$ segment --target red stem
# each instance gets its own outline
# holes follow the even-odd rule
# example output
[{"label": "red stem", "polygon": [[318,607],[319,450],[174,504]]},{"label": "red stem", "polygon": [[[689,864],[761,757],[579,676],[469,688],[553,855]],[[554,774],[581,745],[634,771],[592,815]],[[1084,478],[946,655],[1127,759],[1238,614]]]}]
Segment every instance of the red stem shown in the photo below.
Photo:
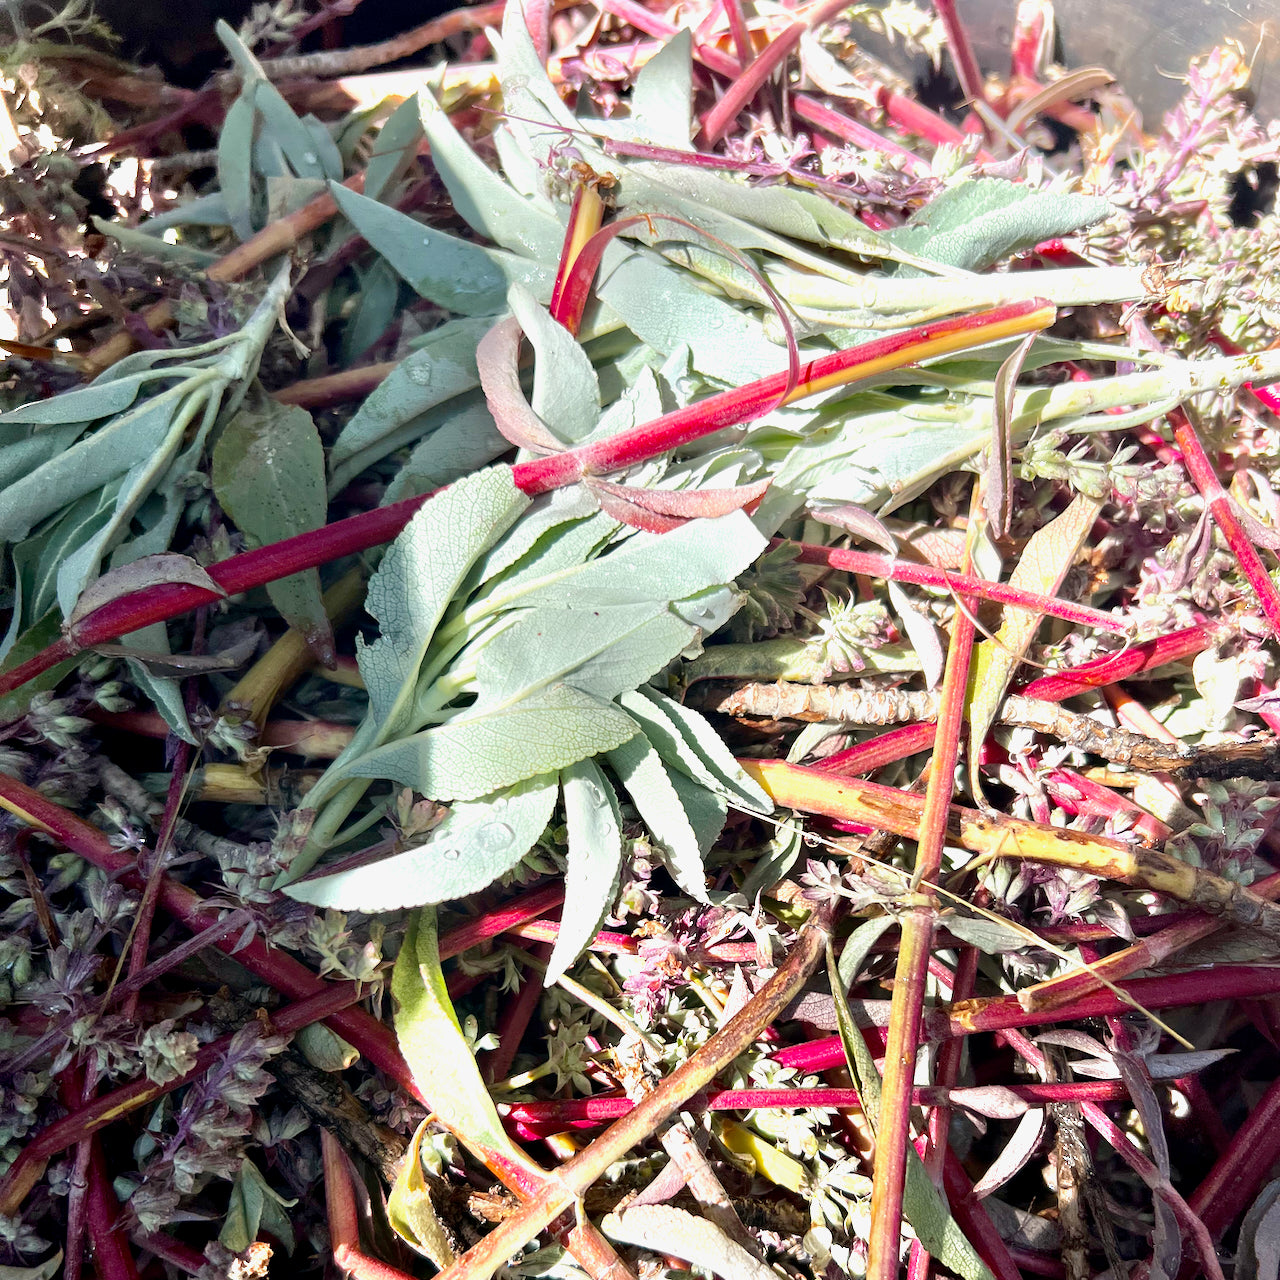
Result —
[{"label": "red stem", "polygon": [[1205,622],[1192,627],[1132,646],[1115,655],[1097,659],[1073,668],[1045,676],[1033,681],[1020,691],[1024,696],[1052,701],[1060,701],[1128,678],[1137,673],[1188,659],[1210,647],[1216,641],[1217,624]]},{"label": "red stem", "polygon": [[1206,502],[1214,519],[1235,556],[1242,573],[1254,590],[1274,637],[1280,637],[1280,595],[1258,552],[1243,528],[1190,419],[1181,408],[1173,408],[1167,415],[1174,430],[1175,441],[1183,454],[1188,473]]},{"label": "red stem", "polygon": [[[977,345],[993,336],[1043,327],[1053,315],[1049,304],[1034,299],[921,326],[821,357],[801,367],[798,383],[789,370],[711,397],[603,441],[514,466],[513,479],[521,490],[532,497],[580,480],[584,476],[624,469],[724,428],[746,423],[787,401],[913,361]],[[362,552],[393,539],[430,495],[423,495],[369,511],[216,563],[207,571],[225,595],[232,596],[325,563]],[[26,662],[0,675],[0,697],[81,650],[217,601],[219,595],[189,584],[164,583],[115,599],[79,621],[73,631]],[[904,362],[903,355],[917,347],[922,349]]]},{"label": "red stem", "polygon": [[815,762],[812,767],[819,770],[847,776],[873,772],[931,747],[936,733],[936,725],[932,723],[918,723],[894,729]]},{"label": "red stem", "polygon": [[951,1150],[947,1147],[942,1168],[943,1188],[955,1219],[963,1234],[974,1246],[997,1280],[1022,1280],[1021,1270],[982,1202],[974,1198],[972,1183],[959,1160]]},{"label": "red stem", "polygon": [[1268,1089],[1204,1180],[1190,1198],[1190,1207],[1201,1217],[1214,1240],[1220,1239],[1231,1225],[1250,1205],[1271,1168],[1280,1155],[1280,1081],[1275,1081]]},{"label": "red stem", "polygon": [[962,91],[970,102],[984,101],[984,84],[982,75],[967,32],[957,13],[954,0],[933,0],[935,11],[944,28],[948,48],[955,66]]},{"label": "red stem", "polygon": [[511,929],[517,925],[547,914],[564,902],[564,884],[550,885],[507,902],[456,928],[441,937],[439,944],[439,955],[442,962]]},{"label": "red stem", "polygon": [[[1154,1011],[1230,999],[1246,999],[1280,993],[1280,968],[1257,965],[1220,965],[1215,968],[1135,979],[1119,985],[1140,1006]],[[1015,995],[965,1001],[953,1006],[949,1017],[943,1012],[927,1020],[928,1036],[939,1039],[1133,1012],[1133,1005],[1108,990],[1093,993],[1051,1010],[1024,1011]],[[773,1056],[780,1065],[810,1072],[829,1070],[844,1063],[843,1050],[837,1035],[782,1049]]]},{"label": "red stem", "polygon": [[878,578],[946,590],[958,595],[972,596],[1055,616],[1083,626],[1116,634],[1123,634],[1127,628],[1125,622],[1104,611],[1057,598],[1030,592],[1002,583],[901,560],[887,555],[862,552],[774,538],[771,546],[786,545],[797,549],[799,564],[824,565],[860,576]]}]

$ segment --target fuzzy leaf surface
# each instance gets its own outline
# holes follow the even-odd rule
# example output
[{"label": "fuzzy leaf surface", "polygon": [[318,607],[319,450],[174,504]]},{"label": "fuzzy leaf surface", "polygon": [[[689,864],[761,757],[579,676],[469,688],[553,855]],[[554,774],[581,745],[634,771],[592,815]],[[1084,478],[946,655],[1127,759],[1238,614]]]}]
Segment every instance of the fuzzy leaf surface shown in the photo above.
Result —
[{"label": "fuzzy leaf surface", "polygon": [[626,790],[637,810],[665,854],[668,867],[682,890],[699,901],[708,901],[703,879],[702,844],[674,782],[657,751],[643,733],[637,732],[630,741],[609,752],[609,764]]},{"label": "fuzzy leaf surface", "polygon": [[455,805],[423,844],[373,864],[290,885],[288,895],[312,905],[370,912],[395,910],[457,899],[478,891],[514,868],[540,838],[552,814],[559,787],[554,775],[541,775],[478,801]]},{"label": "fuzzy leaf surface", "polygon": [[592,940],[617,896],[622,866],[621,816],[615,792],[599,767],[592,760],[584,760],[561,772],[569,844],[565,888],[565,900],[559,932],[550,958],[545,980],[548,986],[566,971]]},{"label": "fuzzy leaf surface", "polygon": [[[381,634],[372,644],[357,642],[357,657],[370,699],[370,713],[385,732],[394,732],[411,702],[419,667],[440,618],[473,562],[494,544],[526,508],[529,500],[514,486],[509,468],[503,467],[467,476],[425,503],[388,550],[369,586],[366,608],[381,623]],[[504,783],[496,783],[472,792],[472,796],[484,794]],[[360,776],[396,776],[377,772]]]},{"label": "fuzzy leaf surface", "polygon": [[[302,408],[280,405],[264,397],[254,404],[243,405],[223,431],[213,452],[212,479],[217,500],[252,545],[263,545],[321,527],[327,515],[324,450],[310,414]],[[309,646],[324,660],[332,661],[333,635],[323,602],[318,570],[312,569],[267,584],[268,595],[283,618],[306,638]]]},{"label": "fuzzy leaf surface", "polygon": [[476,708],[435,727],[374,749],[344,767],[346,776],[390,779],[434,799],[472,800],[544,772],[562,769],[580,760],[619,746],[637,732],[635,722],[614,706],[564,683],[547,688],[532,696]]},{"label": "fuzzy leaf surface", "polygon": [[545,1176],[508,1138],[462,1031],[446,989],[439,958],[435,909],[426,907],[411,919],[392,975],[392,990],[397,1006],[395,1025],[399,1046],[422,1093],[442,1123],[491,1169],[511,1185],[527,1185]]}]

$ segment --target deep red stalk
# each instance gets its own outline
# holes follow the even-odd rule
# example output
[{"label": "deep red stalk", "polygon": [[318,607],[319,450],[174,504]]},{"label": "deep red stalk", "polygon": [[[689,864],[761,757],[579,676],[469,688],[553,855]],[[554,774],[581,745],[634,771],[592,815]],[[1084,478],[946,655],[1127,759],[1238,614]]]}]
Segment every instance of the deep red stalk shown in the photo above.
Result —
[{"label": "deep red stalk", "polygon": [[942,1169],[944,1191],[957,1224],[998,1280],[1022,1280],[1021,1272],[1009,1248],[983,1204],[973,1197],[973,1185],[956,1155],[947,1148]]},{"label": "deep red stalk", "polygon": [[[957,146],[965,142],[966,134],[914,99],[892,91],[882,86],[876,90],[876,104],[901,132],[918,136],[935,145]],[[989,163],[994,159],[989,152],[979,148],[975,157],[981,163]]]},{"label": "deep red stalk", "polygon": [[969,102],[984,101],[984,81],[968,34],[956,10],[954,0],[933,0],[933,7],[945,31],[947,46],[957,73],[962,91]]},{"label": "deep red stalk", "polygon": [[1059,702],[1128,678],[1137,673],[1188,659],[1212,646],[1218,633],[1219,624],[1207,621],[1194,626],[1134,645],[1115,655],[1101,658],[1036,679],[1020,690],[1024,696]]},{"label": "deep red stalk", "polygon": [[[611,931],[599,931],[588,947],[590,951],[606,954],[636,954],[639,944],[631,935]],[[553,943],[558,939],[561,925],[558,920],[540,919],[512,926],[507,932],[516,937],[531,941]]]},{"label": "deep red stalk", "polygon": [[[542,996],[543,988],[540,973],[526,970],[521,987],[515,999],[507,1003],[500,1016],[497,1031],[499,1042],[497,1047],[485,1055],[483,1074],[488,1082],[503,1080],[508,1076],[523,1036]],[[539,959],[546,961],[547,948],[538,948]]]},{"label": "deep red stalk", "polygon": [[[98,1097],[44,1128],[30,1141],[0,1181],[0,1213],[13,1215],[40,1176],[46,1162],[53,1156],[135,1110],[179,1088],[224,1059],[234,1037],[229,1034],[203,1047],[196,1055],[194,1068],[177,1078],[160,1084],[145,1078],[130,1082]],[[303,1027],[322,1020],[331,1021],[362,997],[353,984],[333,983],[318,993],[271,1013],[271,1028],[279,1034],[292,1035]]]},{"label": "deep red stalk", "polygon": [[1219,1159],[1190,1198],[1191,1209],[1200,1215],[1213,1238],[1219,1239],[1252,1202],[1274,1163],[1280,1156],[1280,1080],[1276,1080],[1266,1091]]},{"label": "deep red stalk", "polygon": [[[948,1014],[942,1010],[926,1019],[926,1030],[931,1040],[1093,1018],[1133,1011],[1133,1004],[1105,989],[1079,998],[1051,1010],[1024,1010],[1015,996],[977,998],[955,1004]],[[1213,1002],[1222,999],[1243,999],[1280,994],[1280,968],[1258,965],[1220,965],[1215,968],[1133,979],[1118,986],[1135,1002],[1152,1011]],[[808,1072],[820,1072],[840,1066],[844,1062],[843,1049],[836,1035],[781,1049],[773,1056],[780,1065]]]},{"label": "deep red stalk", "polygon": [[[921,326],[821,357],[801,367],[797,385],[790,370],[711,397],[603,441],[514,466],[515,485],[532,497],[592,475],[621,470],[725,428],[744,424],[775,407],[782,395],[791,400],[910,363],[1018,333],[1044,328],[1053,319],[1053,307],[1038,299]],[[306,569],[364,551],[393,539],[430,495],[420,495],[214,563],[207,572],[229,597]],[[0,676],[0,697],[81,650],[217,601],[218,595],[197,586],[165,583],[115,599],[79,621],[72,632],[26,662]]]},{"label": "deep red stalk", "polygon": [[1241,572],[1254,590],[1274,638],[1280,637],[1280,595],[1257,550],[1244,530],[1189,417],[1181,408],[1173,408],[1167,416],[1174,430],[1175,441],[1182,452],[1189,475],[1209,507],[1212,516],[1235,556]]},{"label": "deep red stalk", "polygon": [[[913,175],[921,173],[926,167],[923,161],[912,152],[845,114],[837,111],[808,94],[798,93],[792,97],[792,109],[795,116],[839,141],[896,158],[900,161],[905,172]],[[871,229],[887,229],[887,223],[884,227]]]},{"label": "deep red stalk", "polygon": [[[1171,955],[1211,935],[1221,927],[1221,921],[1210,915],[1195,913],[1171,922],[1150,936],[1096,962],[1092,970],[1083,969],[1037,984],[1018,993],[1018,1000],[1023,1007],[1038,1010],[1053,1010],[1101,988],[1100,976],[1114,983],[1140,970],[1155,968]],[[1275,873],[1252,885],[1253,892],[1272,900],[1280,895],[1280,873]]]},{"label": "deep red stalk", "polygon": [[[83,1265],[88,1211],[89,1167],[94,1139],[85,1137],[76,1145],[68,1185],[63,1280],[80,1280]],[[66,1110],[75,1110],[92,1097],[92,1089],[86,1089],[86,1075],[76,1064],[71,1064],[59,1074],[59,1096]]]},{"label": "deep red stalk", "polygon": [[[708,1093],[702,1105],[709,1111],[740,1111],[770,1109],[849,1109],[862,1107],[859,1095],[853,1088],[818,1087],[725,1089]],[[632,1109],[633,1102],[621,1094],[583,1098],[560,1098],[503,1104],[504,1117],[529,1124],[561,1125],[576,1122],[595,1124],[620,1117]],[[1045,1105],[1052,1102],[1119,1101],[1129,1097],[1122,1082],[1109,1080],[1000,1085],[1001,1090],[1030,1105]],[[929,1086],[912,1088],[912,1105],[964,1107],[966,1090]]]},{"label": "deep red stalk", "polygon": [[[240,947],[237,939],[222,936],[212,944],[294,1001],[327,996],[335,987],[353,997],[338,1004],[336,1013],[325,1017],[335,1031],[416,1098],[420,1096],[390,1028],[360,1009],[346,1007],[362,996],[358,983],[324,983],[307,967],[281,950],[271,948],[259,937]],[[0,772],[0,805],[30,824],[44,829],[65,847],[101,869],[122,876],[126,883],[138,884],[136,865],[128,854],[115,849],[103,833],[19,781]],[[157,904],[195,933],[218,922],[220,910],[168,876],[161,877]]]},{"label": "deep red stalk", "polygon": [[1107,612],[1057,598],[1026,591],[1006,584],[897,559],[888,555],[855,551],[781,539],[772,539],[771,546],[785,545],[796,549],[798,563],[827,566],[857,575],[925,586],[1023,608],[1061,618],[1079,625],[1114,634],[1123,634],[1127,629],[1126,623]]},{"label": "deep red stalk", "polygon": [[1210,1142],[1219,1157],[1230,1147],[1231,1136],[1199,1076],[1178,1077],[1174,1084],[1187,1100],[1191,1112],[1190,1125],[1191,1129]]},{"label": "deep red stalk", "polygon": [[1018,6],[1010,48],[1010,79],[1036,80],[1041,75],[1040,55],[1045,23],[1045,10],[1038,6]]},{"label": "deep red stalk", "polygon": [[139,1280],[139,1271],[127,1237],[121,1228],[122,1210],[113,1187],[111,1176],[99,1139],[90,1139],[87,1204],[89,1236],[93,1243],[97,1280]]},{"label": "deep red stalk", "polygon": [[745,70],[755,57],[755,50],[740,0],[724,0],[722,7],[726,17],[739,63]]},{"label": "deep red stalk", "polygon": [[[171,948],[137,974],[127,978],[113,987],[100,1007],[99,1013],[104,1012],[115,1001],[134,991],[140,991],[158,977],[176,967],[208,946],[214,945],[216,939],[241,930],[253,920],[248,910],[238,909],[223,916],[218,922],[179,945]],[[22,1070],[54,1050],[63,1041],[78,1015],[73,1009],[51,1025],[45,1021],[46,1030],[37,1039],[30,1041],[10,1056],[0,1061],[0,1071],[12,1073]]]},{"label": "deep red stalk", "polygon": [[[1083,1118],[1101,1136],[1146,1184],[1153,1194],[1161,1197],[1173,1211],[1182,1230],[1191,1237],[1199,1254],[1204,1276],[1212,1280],[1223,1280],[1223,1274],[1206,1223],[1174,1188],[1153,1162],[1135,1146],[1129,1137],[1102,1108],[1093,1103],[1081,1103],[1080,1108]],[[1005,1034],[1006,1041],[1026,1061],[1040,1070],[1043,1066],[1043,1056],[1030,1041],[1016,1031],[1011,1030]]]},{"label": "deep red stalk", "polygon": [[560,882],[521,895],[451,930],[439,939],[439,957],[442,962],[530,920],[536,919],[552,911],[564,902],[564,884]]},{"label": "deep red stalk", "polygon": [[[882,110],[906,132],[916,134],[938,144],[955,144],[963,141],[964,135],[935,113],[902,95],[884,92],[877,100]],[[602,0],[599,7],[647,34],[664,41],[676,34],[678,27],[650,12],[633,0]],[[830,122],[839,127],[828,130],[838,138],[864,145],[890,155],[911,157],[911,172],[919,172],[923,167],[922,162],[909,151],[869,130],[856,138],[845,136],[850,124],[842,115]],[[735,58],[710,44],[696,44],[693,56],[707,69],[733,80],[744,70]],[[795,113],[826,130],[827,125],[814,118],[829,108],[807,94],[794,94],[792,106]],[[979,152],[977,158],[984,162],[991,160],[990,154]]]},{"label": "deep red stalk", "polygon": [[892,729],[865,742],[857,744],[814,763],[813,768],[845,776],[852,776],[875,771],[930,748],[934,740],[936,725],[932,723],[918,723]]},{"label": "deep red stalk", "polygon": [[208,1265],[208,1259],[200,1252],[180,1241],[161,1232],[150,1232],[138,1229],[131,1234],[134,1242],[143,1250],[191,1275],[198,1275]]},{"label": "deep red stalk", "polygon": [[[934,925],[935,901],[932,890],[941,866],[965,716],[966,692],[976,629],[970,600],[955,615],[947,655],[931,764],[920,823],[912,885],[917,904],[900,920],[901,935],[891,1003],[874,1165],[866,1280],[897,1280],[907,1153],[910,1138],[911,1096],[926,999],[926,985]],[[967,571],[972,565],[967,547],[961,567]],[[928,1266],[916,1258],[917,1277]]]}]

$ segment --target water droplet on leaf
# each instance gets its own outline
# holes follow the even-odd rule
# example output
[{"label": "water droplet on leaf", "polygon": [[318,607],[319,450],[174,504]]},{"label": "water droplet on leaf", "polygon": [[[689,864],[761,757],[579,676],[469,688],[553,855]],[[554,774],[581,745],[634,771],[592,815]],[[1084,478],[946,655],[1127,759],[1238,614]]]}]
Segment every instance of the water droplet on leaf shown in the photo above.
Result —
[{"label": "water droplet on leaf", "polygon": [[479,849],[487,853],[498,853],[508,848],[514,840],[514,830],[504,822],[488,822],[475,833],[474,840]]},{"label": "water droplet on leaf", "polygon": [[457,861],[461,855],[461,850],[451,847],[445,849],[442,854],[443,859],[449,861]]}]

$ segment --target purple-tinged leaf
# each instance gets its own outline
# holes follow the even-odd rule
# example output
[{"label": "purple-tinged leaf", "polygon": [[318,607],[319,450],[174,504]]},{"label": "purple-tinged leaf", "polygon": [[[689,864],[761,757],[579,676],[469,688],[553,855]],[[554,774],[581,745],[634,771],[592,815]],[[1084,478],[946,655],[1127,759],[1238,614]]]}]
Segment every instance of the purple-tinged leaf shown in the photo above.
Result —
[{"label": "purple-tinged leaf", "polygon": [[66,624],[66,631],[74,633],[76,623],[83,617],[117,598],[163,583],[180,583],[197,586],[218,596],[226,594],[201,566],[194,559],[175,553],[160,553],[142,557],[101,575],[82,592]]}]

